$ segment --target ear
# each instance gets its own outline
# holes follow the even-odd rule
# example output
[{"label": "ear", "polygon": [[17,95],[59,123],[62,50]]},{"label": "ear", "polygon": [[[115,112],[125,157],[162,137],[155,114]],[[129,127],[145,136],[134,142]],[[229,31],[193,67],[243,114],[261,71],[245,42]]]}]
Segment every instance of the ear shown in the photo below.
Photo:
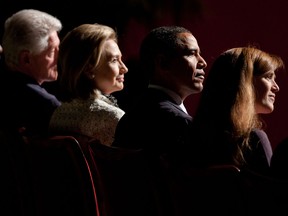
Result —
[{"label": "ear", "polygon": [[87,68],[84,73],[89,79],[94,79],[95,77],[95,71],[93,71],[93,67],[89,64],[87,67]]},{"label": "ear", "polygon": [[22,51],[21,50],[19,57],[19,64],[22,66],[24,66],[30,63],[30,52],[26,50]]},{"label": "ear", "polygon": [[167,70],[165,69],[169,68],[169,61],[166,56],[162,55],[164,54],[159,54],[156,58],[156,64],[164,70]]}]

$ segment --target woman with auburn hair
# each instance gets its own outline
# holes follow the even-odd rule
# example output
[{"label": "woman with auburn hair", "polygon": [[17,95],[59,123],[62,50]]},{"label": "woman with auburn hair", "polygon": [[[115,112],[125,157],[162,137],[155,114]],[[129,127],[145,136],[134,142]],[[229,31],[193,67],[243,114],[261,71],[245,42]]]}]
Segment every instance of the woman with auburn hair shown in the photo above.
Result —
[{"label": "woman with auburn hair", "polygon": [[264,123],[261,119],[261,115],[273,112],[274,108],[274,104],[279,87],[275,81],[276,77],[275,72],[284,67],[284,63],[280,57],[273,55],[251,46],[229,49],[218,56],[215,60],[208,74],[193,122],[192,141],[194,147],[199,148],[200,153],[196,151],[197,155],[194,156],[197,160],[198,165],[205,166],[210,166],[228,164],[235,165],[241,169],[246,168],[250,170],[264,174],[268,174],[272,152],[272,148],[268,137],[263,127]]}]

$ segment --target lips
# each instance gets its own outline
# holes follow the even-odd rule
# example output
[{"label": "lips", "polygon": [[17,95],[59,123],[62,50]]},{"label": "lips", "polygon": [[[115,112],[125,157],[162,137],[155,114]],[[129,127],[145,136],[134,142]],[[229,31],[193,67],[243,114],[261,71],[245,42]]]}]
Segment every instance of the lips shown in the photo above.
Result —
[{"label": "lips", "polygon": [[201,71],[197,71],[199,72],[196,72],[195,77],[196,78],[203,80],[205,79],[205,72]]},{"label": "lips", "polygon": [[124,77],[118,77],[116,80],[120,82],[124,82]]},{"label": "lips", "polygon": [[275,97],[277,96],[273,95],[269,95],[270,101],[271,99],[274,103],[275,101]]}]

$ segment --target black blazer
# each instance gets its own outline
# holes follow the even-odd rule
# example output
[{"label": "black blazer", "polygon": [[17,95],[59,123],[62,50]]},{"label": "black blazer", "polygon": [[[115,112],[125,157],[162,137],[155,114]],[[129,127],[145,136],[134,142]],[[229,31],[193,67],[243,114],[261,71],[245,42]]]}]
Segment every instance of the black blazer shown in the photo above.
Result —
[{"label": "black blazer", "polygon": [[134,149],[143,148],[152,151],[164,153],[169,152],[173,152],[183,145],[186,145],[187,136],[188,136],[192,121],[192,117],[183,111],[173,100],[169,95],[158,89],[148,88],[147,92],[135,103],[134,107],[127,111],[118,123],[115,134],[115,142],[111,145]]},{"label": "black blazer", "polygon": [[53,95],[49,93],[34,80],[30,77],[22,73],[18,72],[5,71],[2,78],[0,82],[1,84],[0,88],[1,90],[0,94],[2,102],[1,111],[1,116],[4,121],[3,124],[10,127],[15,128],[25,128],[25,134],[29,136],[40,135],[46,135],[50,118],[52,114],[57,107],[61,105],[61,102]]}]

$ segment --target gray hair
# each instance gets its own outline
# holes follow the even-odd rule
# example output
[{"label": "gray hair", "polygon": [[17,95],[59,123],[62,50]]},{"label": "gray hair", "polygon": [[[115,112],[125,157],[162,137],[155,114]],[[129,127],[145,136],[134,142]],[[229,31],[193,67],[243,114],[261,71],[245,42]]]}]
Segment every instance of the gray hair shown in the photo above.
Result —
[{"label": "gray hair", "polygon": [[51,32],[55,31],[59,32],[62,28],[62,24],[60,20],[47,13],[38,10],[30,9],[23,9],[14,14],[5,21],[4,27],[4,31],[2,43],[5,59],[7,66],[12,68],[16,65],[18,65],[18,57],[21,51],[25,50],[29,51],[34,54],[38,54],[47,48],[48,44],[48,38]]}]

